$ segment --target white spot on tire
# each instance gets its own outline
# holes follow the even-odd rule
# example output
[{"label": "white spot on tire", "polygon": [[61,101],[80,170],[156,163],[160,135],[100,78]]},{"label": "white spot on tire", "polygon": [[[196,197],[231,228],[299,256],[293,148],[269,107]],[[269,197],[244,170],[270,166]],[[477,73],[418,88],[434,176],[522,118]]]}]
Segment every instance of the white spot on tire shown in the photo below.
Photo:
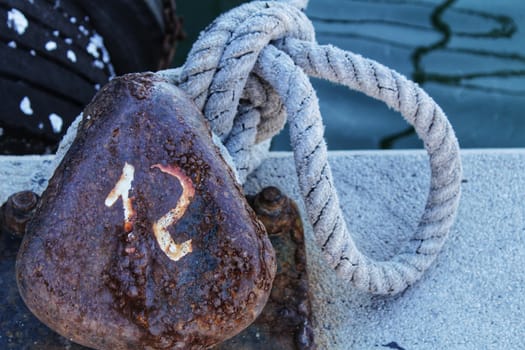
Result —
[{"label": "white spot on tire", "polygon": [[26,96],[24,96],[24,97],[21,101],[19,106],[21,111],[25,114],[28,115],[33,115],[33,111],[31,106],[31,102],[29,98]]},{"label": "white spot on tire", "polygon": [[104,69],[104,63],[102,61],[98,60],[94,60],[93,62],[93,66],[100,69]]},{"label": "white spot on tire", "polygon": [[9,41],[7,45],[9,47],[15,49],[17,48],[17,45],[15,41]]},{"label": "white spot on tire", "polygon": [[62,129],[63,123],[63,119],[58,115],[54,113],[52,113],[49,115],[49,119],[54,133],[60,133]]},{"label": "white spot on tire", "polygon": [[[115,72],[111,61],[109,53],[104,45],[104,41],[102,36],[95,32],[90,38],[90,42],[86,48],[91,55],[97,59],[93,63],[94,66],[100,69],[104,69],[105,64],[106,65],[110,76],[110,80],[115,76]],[[96,50],[96,56],[94,53]],[[102,59],[100,62],[100,58]]]},{"label": "white spot on tire", "polygon": [[95,58],[99,58],[100,54],[99,54],[97,45],[92,41],[90,41],[86,47],[86,51],[92,56]]},{"label": "white spot on tire", "polygon": [[76,55],[72,50],[68,50],[66,54],[68,59],[72,62],[75,63],[76,63],[77,60]]},{"label": "white spot on tire", "polygon": [[78,28],[78,29],[84,36],[88,36],[89,34],[88,28],[87,30],[83,25],[80,25]]},{"label": "white spot on tire", "polygon": [[18,33],[20,35],[24,34],[28,26],[28,21],[22,12],[16,9],[11,9],[8,13],[7,24],[8,28],[12,29]]},{"label": "white spot on tire", "polygon": [[55,41],[48,41],[45,45],[45,49],[48,51],[52,51],[57,49],[57,45]]}]

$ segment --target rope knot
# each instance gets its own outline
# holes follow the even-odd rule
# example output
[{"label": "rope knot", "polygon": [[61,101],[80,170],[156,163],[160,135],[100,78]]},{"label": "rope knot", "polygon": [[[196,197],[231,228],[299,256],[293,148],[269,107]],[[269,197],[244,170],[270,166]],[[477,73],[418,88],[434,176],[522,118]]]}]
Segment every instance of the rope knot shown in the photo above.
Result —
[{"label": "rope knot", "polygon": [[185,90],[201,109],[213,132],[221,139],[236,165],[237,174],[242,182],[257,167],[268,152],[271,138],[283,128],[286,121],[286,112],[283,106],[282,99],[272,86],[261,76],[254,72],[254,68],[262,52],[283,38],[293,38],[301,41],[315,42],[315,35],[312,23],[301,10],[306,6],[307,0],[291,0],[289,1],[255,1],[244,4],[220,16],[203,31],[189,53],[186,63],[181,68],[162,72],[174,83]]}]

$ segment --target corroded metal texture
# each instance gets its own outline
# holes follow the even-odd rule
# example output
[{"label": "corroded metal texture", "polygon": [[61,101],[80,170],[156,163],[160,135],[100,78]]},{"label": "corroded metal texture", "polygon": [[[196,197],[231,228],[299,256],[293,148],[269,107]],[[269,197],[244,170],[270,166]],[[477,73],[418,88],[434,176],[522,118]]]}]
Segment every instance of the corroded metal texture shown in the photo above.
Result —
[{"label": "corroded metal texture", "polygon": [[49,183],[30,223],[18,254],[16,270],[20,294],[31,311],[48,326],[75,342],[98,349],[199,349],[206,348],[233,336],[252,323],[267,302],[276,268],[274,253],[263,226],[245,199],[229,168],[212,142],[211,135],[203,118],[191,101],[179,90],[151,72],[116,78],[103,88],[85,110],[77,137]]},{"label": "corroded metal texture", "polygon": [[[276,350],[315,349],[311,327],[311,308],[309,300],[302,224],[295,203],[273,187],[263,189],[258,195],[248,197],[249,202],[256,212],[259,219],[264,223],[276,251],[277,263],[279,268],[270,298],[260,316],[246,329],[236,336],[216,346],[214,350],[251,350],[272,348]],[[0,237],[0,279],[4,288],[0,289],[0,300],[7,301],[0,304],[0,349],[41,349],[52,350],[67,349],[76,350],[87,349],[59,336],[36,319],[25,306],[19,296],[15,281],[14,266],[16,252],[20,243],[20,237],[4,235]]]},{"label": "corroded metal texture", "polygon": [[19,247],[21,240],[19,237],[7,234],[0,234],[0,344],[0,349],[6,350],[87,350],[87,348],[73,343],[67,339],[62,337],[41,323],[35,317],[27,308],[21,299],[19,295],[15,278],[15,263],[16,253]]},{"label": "corroded metal texture", "polygon": [[282,350],[292,350],[315,349],[311,319],[311,306],[308,291],[308,282],[306,266],[306,257],[303,226],[296,204],[274,187],[267,187],[255,196],[247,198],[260,219],[264,223],[276,252],[278,269],[272,289],[271,295],[261,314],[252,325],[235,337],[217,346],[214,350],[261,350],[265,349]]},{"label": "corroded metal texture", "polygon": [[0,208],[0,230],[11,234],[20,237],[24,235],[27,223],[30,219],[37,205],[39,198],[37,194],[31,191],[23,191],[12,194]]}]

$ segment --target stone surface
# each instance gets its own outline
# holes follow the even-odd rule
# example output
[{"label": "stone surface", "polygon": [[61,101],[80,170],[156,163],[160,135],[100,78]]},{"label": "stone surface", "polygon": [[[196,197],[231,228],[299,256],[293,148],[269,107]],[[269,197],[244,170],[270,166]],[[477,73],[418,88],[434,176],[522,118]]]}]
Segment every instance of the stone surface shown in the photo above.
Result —
[{"label": "stone surface", "polygon": [[31,311],[50,328],[80,344],[98,349],[170,348],[203,349],[233,336],[252,323],[266,303],[276,269],[274,252],[264,228],[247,202],[231,171],[215,146],[203,117],[183,92],[151,73],[124,75],[109,82],[86,108],[75,140],[54,174],[29,224],[18,254],[16,270],[20,294]]},{"label": "stone surface", "polygon": [[[525,150],[478,150],[462,152],[464,170],[463,191],[456,222],[441,254],[419,282],[395,298],[375,297],[358,292],[337,280],[335,275],[326,267],[318,249],[314,247],[310,225],[305,225],[310,278],[316,337],[320,349],[407,349],[516,349],[522,347],[525,324],[525,274],[523,267],[525,259]],[[377,152],[332,152],[330,161],[341,202],[351,231],[361,249],[378,258],[391,256],[412,232],[423,209],[429,178],[427,158],[425,152],[411,151],[381,151]],[[265,161],[247,184],[248,191],[255,191],[270,184],[282,187],[293,198],[298,198],[298,189],[294,173],[293,162],[288,154]]]},{"label": "stone surface", "polygon": [[[488,349],[516,349],[522,347],[525,324],[525,273],[523,269],[525,256],[525,149],[510,149],[506,150],[462,150],[464,173],[463,191],[457,219],[449,238],[436,262],[418,283],[399,296],[393,298],[375,297],[357,292],[337,280],[333,273],[327,269],[318,251],[314,246],[310,226],[305,224],[316,341],[321,349]],[[377,257],[390,256],[410,233],[423,209],[429,176],[426,155],[421,151],[375,151],[371,152],[331,152],[330,159],[335,179],[351,230],[362,249]],[[292,156],[288,153],[276,153],[251,177],[246,187],[251,194],[268,185],[278,186],[304,209],[298,193]],[[13,192],[30,188],[40,180],[33,175],[36,165],[50,157],[0,157],[0,201],[4,201]],[[20,330],[24,331],[24,323],[21,317]],[[0,341],[10,335],[0,334]]]}]

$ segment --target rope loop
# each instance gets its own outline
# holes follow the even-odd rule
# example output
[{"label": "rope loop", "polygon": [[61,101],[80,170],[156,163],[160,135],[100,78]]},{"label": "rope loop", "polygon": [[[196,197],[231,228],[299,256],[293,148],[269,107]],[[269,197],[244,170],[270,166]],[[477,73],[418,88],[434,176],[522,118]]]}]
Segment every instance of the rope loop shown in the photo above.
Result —
[{"label": "rope loop", "polygon": [[[289,0],[285,1],[255,1],[242,5],[219,17],[203,32],[189,53],[186,63],[180,68],[158,72],[188,93],[202,111],[214,134],[219,138],[231,157],[241,183],[257,167],[267,154],[272,137],[278,133],[287,121],[290,127],[290,136],[299,183],[309,220],[312,225],[316,242],[322,251],[328,263],[341,277],[359,289],[373,293],[393,295],[402,291],[417,281],[436,258],[444,243],[454,221],[460,197],[461,167],[458,142],[451,125],[441,108],[418,86],[398,73],[374,61],[329,45],[316,44],[313,26],[301,10],[306,6],[308,0]],[[379,100],[398,112],[412,125],[423,142],[429,155],[431,178],[426,205],[416,230],[403,248],[388,261],[377,261],[363,254],[355,244],[345,222],[328,160],[322,119],[316,94],[307,75],[341,84]],[[59,160],[74,133],[73,129],[66,137],[57,155]]]},{"label": "rope loop", "polygon": [[[241,6],[221,16],[203,33],[190,52],[187,62],[180,70],[163,72],[189,93],[203,111],[213,130],[221,139],[230,153],[242,181],[258,165],[264,153],[265,142],[282,129],[286,117],[290,127],[290,136],[299,183],[309,220],[313,227],[317,245],[321,248],[328,263],[341,277],[360,289],[376,294],[397,294],[417,281],[434,260],[441,249],[454,220],[460,196],[461,168],[458,143],[451,126],[442,110],[421,88],[398,73],[374,61],[334,47],[318,45],[315,41],[312,25],[300,10],[306,6],[306,1],[274,2],[255,1]],[[429,155],[431,172],[431,184],[424,212],[412,237],[402,250],[388,261],[376,261],[360,252],[353,240],[346,225],[327,159],[327,149],[323,134],[324,130],[317,97],[307,75],[325,79],[364,93],[383,102],[400,113],[412,125],[423,142]]]}]

